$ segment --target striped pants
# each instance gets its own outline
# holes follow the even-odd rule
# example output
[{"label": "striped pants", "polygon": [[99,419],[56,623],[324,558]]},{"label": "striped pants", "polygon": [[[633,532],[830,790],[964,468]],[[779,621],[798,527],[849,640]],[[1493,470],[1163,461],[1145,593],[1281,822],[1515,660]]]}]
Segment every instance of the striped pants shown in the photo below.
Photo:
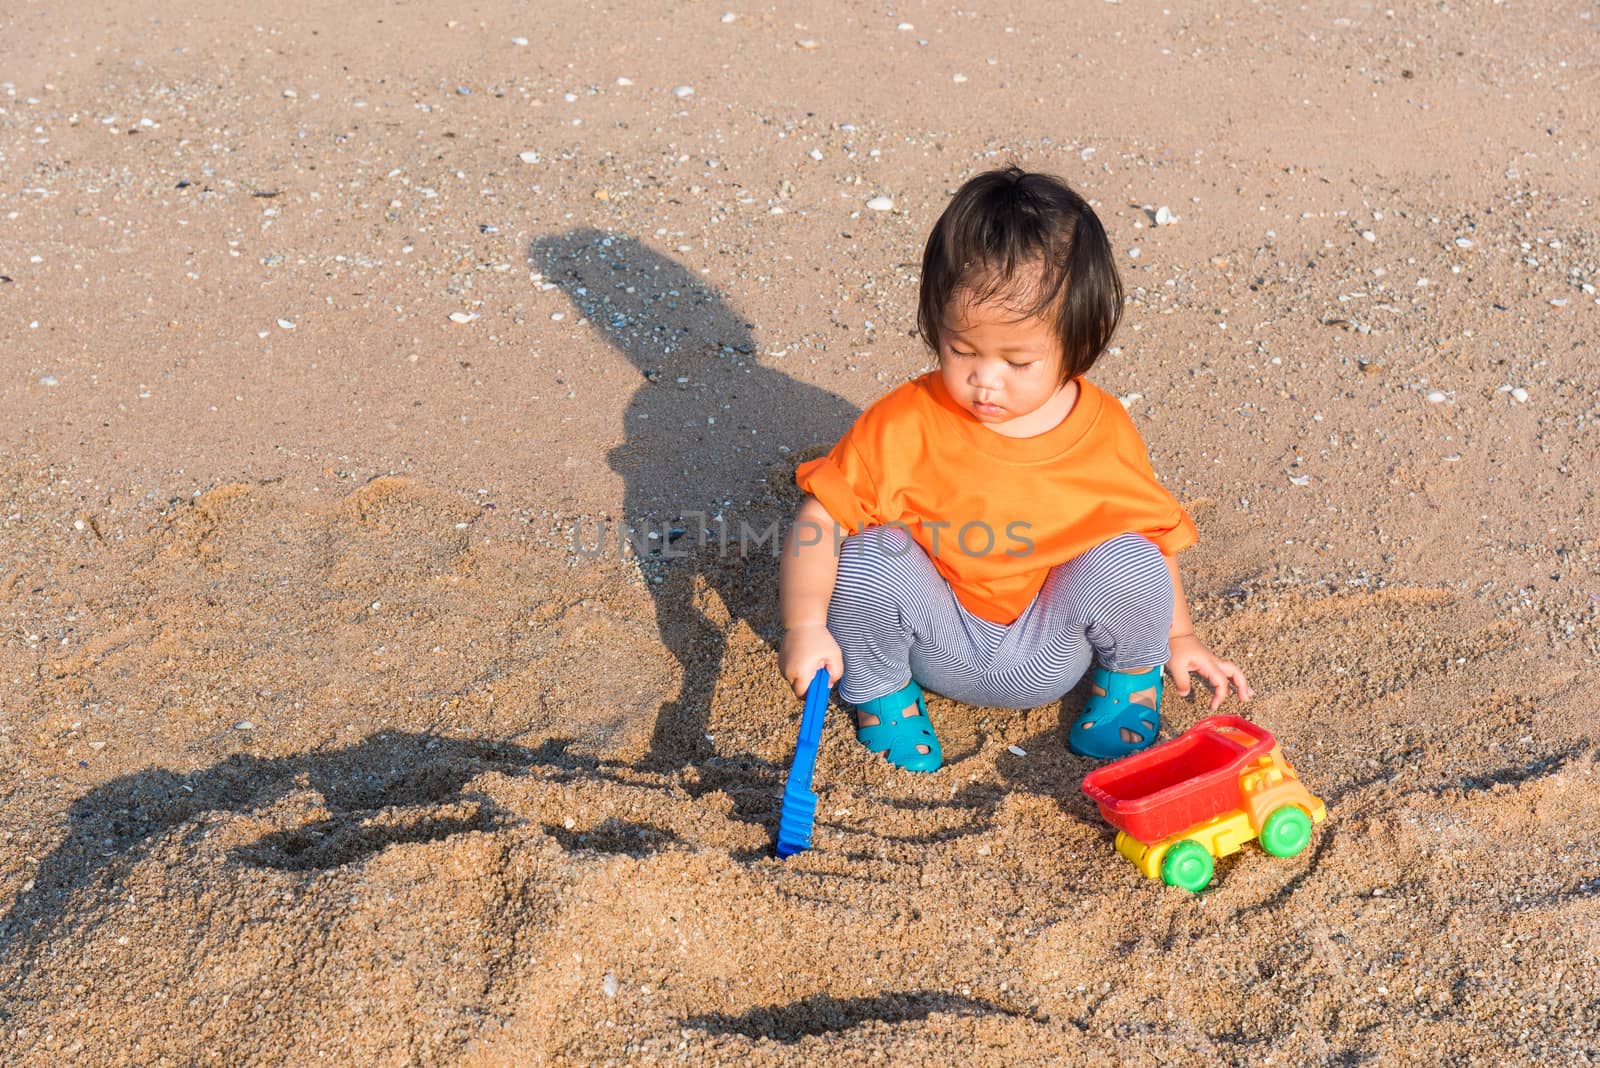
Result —
[{"label": "striped pants", "polygon": [[1051,570],[1035,599],[1013,623],[1001,625],[970,614],[921,548],[899,527],[876,527],[845,539],[840,549],[838,575],[826,622],[844,655],[844,674],[838,693],[854,705],[896,691],[913,678],[926,689],[967,704],[1022,709],[1058,700],[1083,676],[1094,659],[1114,671],[1145,668],[1166,663],[1174,600],[1171,578],[1158,547],[1136,533],[1118,536]]}]

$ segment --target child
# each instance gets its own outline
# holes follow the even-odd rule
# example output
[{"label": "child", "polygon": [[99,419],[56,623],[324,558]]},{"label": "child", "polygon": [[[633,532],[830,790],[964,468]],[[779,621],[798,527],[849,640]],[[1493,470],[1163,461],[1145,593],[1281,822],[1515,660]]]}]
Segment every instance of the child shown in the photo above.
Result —
[{"label": "child", "polygon": [[1142,441],[1119,402],[1082,378],[1108,345],[1122,312],[1123,291],[1103,227],[1090,207],[1059,179],[1011,167],[975,176],[959,190],[935,226],[924,251],[917,324],[939,367],[883,396],[866,410],[827,456],[798,467],[797,483],[806,491],[781,565],[782,672],[800,695],[823,666],[857,710],[858,740],[907,771],[936,771],[943,759],[921,686],[965,703],[1027,709],[1062,697],[1094,662],[1092,693],[1068,736],[1072,751],[1096,758],[1122,757],[1156,740],[1163,664],[1184,696],[1194,671],[1211,683],[1213,711],[1233,689],[1246,702],[1254,695],[1240,667],[1216,657],[1194,633],[1174,557],[1198,539],[1193,521],[1155,478]]}]

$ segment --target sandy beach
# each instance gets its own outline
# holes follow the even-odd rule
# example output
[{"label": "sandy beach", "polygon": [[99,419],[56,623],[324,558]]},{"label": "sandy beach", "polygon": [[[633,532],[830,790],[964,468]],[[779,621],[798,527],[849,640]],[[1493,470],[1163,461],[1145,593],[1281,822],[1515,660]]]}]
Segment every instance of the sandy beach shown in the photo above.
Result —
[{"label": "sandy beach", "polygon": [[[1600,504],[1599,6],[1564,0],[1405,4],[1080,0],[1012,5],[646,3],[231,5],[18,0],[0,20],[0,1065],[1055,1064],[1080,1065],[1584,1065],[1600,1059]],[[814,849],[780,862],[771,847],[801,706],[777,671],[776,531],[799,504],[793,468],[831,445],[866,404],[932,365],[914,332],[921,243],[952,191],[973,173],[1011,162],[1062,176],[1094,203],[1116,248],[1129,298],[1119,335],[1090,378],[1123,401],[1202,539],[1182,560],[1195,621],[1214,650],[1245,665],[1259,695],[1248,707],[1329,809],[1304,854],[1281,860],[1247,844],[1198,896],[1147,879],[1115,852],[1063,736],[1084,696],[1023,712],[929,700],[946,767],[913,777],[866,753],[837,703],[822,737]],[[1207,714],[1200,687],[1163,705],[1166,738]]]}]

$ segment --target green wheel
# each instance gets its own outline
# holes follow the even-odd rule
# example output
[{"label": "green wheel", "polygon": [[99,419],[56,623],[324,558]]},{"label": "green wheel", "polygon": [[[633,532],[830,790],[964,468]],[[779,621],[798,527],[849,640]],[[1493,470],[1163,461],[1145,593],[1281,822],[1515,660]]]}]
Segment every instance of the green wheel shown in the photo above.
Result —
[{"label": "green wheel", "polygon": [[1300,853],[1308,843],[1311,835],[1312,819],[1297,805],[1289,804],[1280,807],[1273,811],[1262,828],[1259,838],[1261,845],[1268,853],[1278,857],[1291,857]]},{"label": "green wheel", "polygon": [[1206,848],[1191,840],[1185,840],[1174,844],[1167,852],[1161,863],[1161,878],[1166,884],[1194,892],[1200,891],[1210,883],[1214,870],[1213,858]]}]

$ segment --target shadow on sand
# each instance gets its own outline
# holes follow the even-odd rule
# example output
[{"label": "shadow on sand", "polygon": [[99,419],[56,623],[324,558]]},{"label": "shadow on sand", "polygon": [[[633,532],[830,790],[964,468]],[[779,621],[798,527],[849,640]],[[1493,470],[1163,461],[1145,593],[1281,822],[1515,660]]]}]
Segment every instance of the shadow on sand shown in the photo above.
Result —
[{"label": "shadow on sand", "polygon": [[[652,593],[661,640],[681,665],[684,684],[658,711],[646,767],[662,772],[692,766],[699,772],[694,790],[726,789],[733,796],[774,785],[781,770],[749,756],[721,759],[706,738],[710,698],[723,664],[727,623],[710,619],[696,601],[706,588],[715,593],[734,620],[743,620],[770,644],[777,627],[777,542],[740,544],[740,524],[758,532],[786,522],[799,497],[790,485],[795,452],[820,443],[831,444],[847,429],[859,410],[839,396],[796,380],[757,361],[754,326],[720,294],[679,263],[632,237],[582,229],[535,239],[529,251],[530,263],[563,291],[596,333],[643,375],[623,417],[622,442],[606,454],[625,484],[622,518],[641,537],[656,531],[655,550],[640,561]],[[598,544],[593,527],[581,537],[589,548]],[[616,552],[616,527],[610,529],[607,552]]]},{"label": "shadow on sand", "polygon": [[[461,793],[468,782],[489,771],[520,774],[537,765],[585,778],[606,774],[596,761],[567,754],[567,741],[557,738],[532,749],[510,744],[447,738],[430,734],[384,731],[351,746],[270,759],[237,754],[213,766],[185,774],[157,767],[118,777],[81,796],[68,810],[66,838],[43,860],[0,922],[0,959],[18,967],[14,980],[24,979],[32,953],[51,939],[77,894],[91,887],[112,891],[168,831],[212,813],[243,813],[265,808],[298,789],[319,792],[331,817],[314,825],[273,834],[231,853],[235,860],[259,866],[301,871],[331,868],[358,862],[394,843],[436,841],[464,831],[494,829],[504,818],[486,798]],[[379,825],[368,822],[380,810],[397,806],[429,806],[476,800],[476,814],[462,817],[423,816],[411,822]]]}]

